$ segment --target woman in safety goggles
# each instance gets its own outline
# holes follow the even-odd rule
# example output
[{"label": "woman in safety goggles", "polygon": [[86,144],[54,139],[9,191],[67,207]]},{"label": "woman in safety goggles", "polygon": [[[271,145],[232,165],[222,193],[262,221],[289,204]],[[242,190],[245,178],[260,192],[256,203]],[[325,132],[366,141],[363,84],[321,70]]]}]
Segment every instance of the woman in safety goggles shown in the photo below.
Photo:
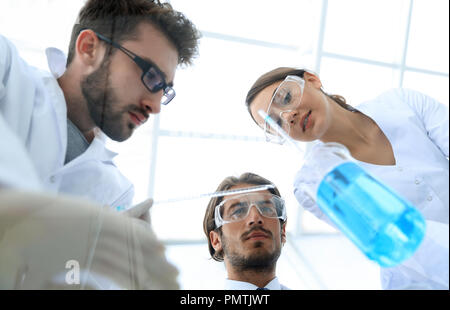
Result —
[{"label": "woman in safety goggles", "polygon": [[[281,67],[266,73],[257,79],[247,94],[246,103],[248,110],[256,124],[263,130],[267,140],[272,142],[283,143],[284,139],[265,122],[257,111],[263,110],[294,140],[304,142],[313,142],[315,146],[328,142],[336,142],[345,146],[353,157],[362,168],[389,186],[413,204],[422,214],[427,222],[427,232],[433,227],[440,234],[426,235],[428,242],[409,260],[394,268],[382,268],[381,275],[383,289],[395,289],[409,287],[436,289],[448,289],[448,233],[449,211],[449,116],[448,107],[428,96],[413,90],[395,89],[383,93],[374,99],[359,103],[353,103],[357,108],[351,107],[342,96],[328,94],[323,90],[320,78],[315,74],[306,70]],[[294,190],[297,199],[305,208],[324,221],[331,222],[312,199],[302,191],[303,185],[321,181],[315,179],[314,168],[306,162],[295,177]],[[434,257],[431,263],[428,257]]]}]

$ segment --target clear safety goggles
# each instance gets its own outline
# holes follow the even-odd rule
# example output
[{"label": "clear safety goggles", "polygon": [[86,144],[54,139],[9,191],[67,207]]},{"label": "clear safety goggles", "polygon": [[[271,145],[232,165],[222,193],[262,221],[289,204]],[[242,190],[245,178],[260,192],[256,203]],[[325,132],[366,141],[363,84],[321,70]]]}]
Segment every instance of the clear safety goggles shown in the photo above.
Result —
[{"label": "clear safety goggles", "polygon": [[[297,76],[289,75],[285,79],[278,87],[275,91],[271,99],[270,103],[266,112],[270,117],[273,120],[289,135],[290,131],[290,123],[288,119],[288,114],[298,107],[300,105],[303,94],[305,83],[303,79]],[[284,143],[284,138],[265,121],[263,130],[264,129],[266,141],[280,144]]]},{"label": "clear safety goggles", "polygon": [[286,221],[286,214],[285,203],[283,199],[272,194],[264,193],[249,193],[245,194],[239,195],[223,200],[215,209],[215,219],[216,229],[227,223],[237,222],[245,219],[248,215],[250,213],[251,207],[255,206],[262,216],[269,218],[277,218]]}]

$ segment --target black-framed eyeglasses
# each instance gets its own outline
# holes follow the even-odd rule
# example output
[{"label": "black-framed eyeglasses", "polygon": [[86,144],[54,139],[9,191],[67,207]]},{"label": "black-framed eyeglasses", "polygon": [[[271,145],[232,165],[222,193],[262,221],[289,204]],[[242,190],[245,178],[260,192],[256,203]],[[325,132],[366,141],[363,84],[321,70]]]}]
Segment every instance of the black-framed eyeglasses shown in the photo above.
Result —
[{"label": "black-framed eyeglasses", "polygon": [[127,49],[104,36],[96,32],[94,32],[100,40],[104,41],[112,46],[117,48],[123,52],[128,56],[140,67],[143,72],[141,78],[142,81],[145,86],[150,92],[155,93],[163,89],[163,96],[161,100],[161,104],[166,105],[174,98],[176,94],[171,85],[167,85],[165,78],[165,74],[158,68],[156,64],[145,60],[140,57]]}]

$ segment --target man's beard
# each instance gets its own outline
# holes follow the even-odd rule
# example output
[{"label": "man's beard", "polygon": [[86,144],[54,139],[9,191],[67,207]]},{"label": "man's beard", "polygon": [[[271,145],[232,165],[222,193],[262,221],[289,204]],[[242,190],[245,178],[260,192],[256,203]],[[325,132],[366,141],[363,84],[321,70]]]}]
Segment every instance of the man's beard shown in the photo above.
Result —
[{"label": "man's beard", "polygon": [[[281,253],[281,248],[277,247],[272,253],[263,250],[258,253],[253,253],[247,257],[241,254],[230,251],[228,247],[227,241],[222,235],[223,250],[224,254],[227,258],[230,263],[236,270],[240,272],[244,271],[265,272],[270,272],[274,270],[278,259]],[[262,247],[263,243],[261,242],[255,242],[253,246],[256,248]]]},{"label": "man's beard", "polygon": [[82,80],[81,85],[82,93],[86,101],[90,115],[96,126],[100,128],[108,137],[115,141],[121,142],[127,139],[131,136],[134,127],[132,123],[127,124],[128,131],[122,128],[122,119],[123,117],[129,109],[121,111],[114,110],[113,106],[118,106],[118,101],[114,91],[109,83],[109,63],[108,59],[105,59],[97,70],[86,77]]}]

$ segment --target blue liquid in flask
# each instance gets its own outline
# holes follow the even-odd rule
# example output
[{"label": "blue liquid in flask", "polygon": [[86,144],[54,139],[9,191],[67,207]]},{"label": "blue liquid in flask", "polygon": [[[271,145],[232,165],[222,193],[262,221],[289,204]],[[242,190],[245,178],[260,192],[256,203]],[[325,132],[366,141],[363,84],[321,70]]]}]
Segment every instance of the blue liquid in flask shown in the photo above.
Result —
[{"label": "blue liquid in flask", "polygon": [[376,261],[381,267],[392,267],[412,256],[424,237],[425,229],[425,222],[421,214],[409,203],[401,198],[385,186],[366,173],[363,169],[353,162],[345,162],[336,167],[324,177],[318,188],[317,195],[317,204],[330,218],[345,235],[370,259]]}]

